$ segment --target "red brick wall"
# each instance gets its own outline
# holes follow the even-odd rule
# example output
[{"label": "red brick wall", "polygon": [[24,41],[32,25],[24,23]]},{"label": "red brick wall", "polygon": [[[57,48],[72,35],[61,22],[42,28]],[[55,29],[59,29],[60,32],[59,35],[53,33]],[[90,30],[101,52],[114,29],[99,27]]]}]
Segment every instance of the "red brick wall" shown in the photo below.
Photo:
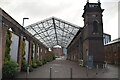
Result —
[{"label": "red brick wall", "polygon": [[62,48],[52,48],[52,52],[56,55],[54,56],[57,56],[59,57],[63,55],[63,51]]},{"label": "red brick wall", "polygon": [[109,44],[104,46],[105,52],[105,60],[109,63],[114,64],[118,64],[118,61],[120,64],[120,42],[115,42],[117,43]]}]

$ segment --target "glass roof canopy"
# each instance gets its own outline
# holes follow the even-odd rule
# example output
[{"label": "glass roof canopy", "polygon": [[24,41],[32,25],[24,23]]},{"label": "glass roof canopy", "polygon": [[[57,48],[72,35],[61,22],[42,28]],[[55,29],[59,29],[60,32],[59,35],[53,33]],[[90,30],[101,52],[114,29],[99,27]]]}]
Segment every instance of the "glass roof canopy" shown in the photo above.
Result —
[{"label": "glass roof canopy", "polygon": [[27,30],[35,37],[41,42],[49,48],[52,48],[53,46],[60,45],[62,47],[66,48],[70,43],[74,37],[81,27],[78,26],[65,21],[61,19],[59,19],[55,17],[51,17],[51,18],[46,19],[36,23],[30,25],[26,27],[25,26],[26,30]]}]

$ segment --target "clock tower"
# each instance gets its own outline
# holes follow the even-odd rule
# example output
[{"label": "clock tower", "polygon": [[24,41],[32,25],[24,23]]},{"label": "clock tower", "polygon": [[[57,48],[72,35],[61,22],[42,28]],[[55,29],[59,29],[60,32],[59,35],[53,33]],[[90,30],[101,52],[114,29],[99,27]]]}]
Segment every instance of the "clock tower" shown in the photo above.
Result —
[{"label": "clock tower", "polygon": [[102,12],[105,10],[101,8],[101,4],[99,0],[97,3],[89,3],[89,1],[87,1],[86,5],[84,7],[84,12],[82,16],[84,19],[84,23],[83,38],[83,57],[84,65],[87,66],[92,65],[90,66],[96,67],[98,64],[98,67],[102,67],[104,63],[105,59],[104,49],[103,38],[103,26],[102,15],[103,17]]}]

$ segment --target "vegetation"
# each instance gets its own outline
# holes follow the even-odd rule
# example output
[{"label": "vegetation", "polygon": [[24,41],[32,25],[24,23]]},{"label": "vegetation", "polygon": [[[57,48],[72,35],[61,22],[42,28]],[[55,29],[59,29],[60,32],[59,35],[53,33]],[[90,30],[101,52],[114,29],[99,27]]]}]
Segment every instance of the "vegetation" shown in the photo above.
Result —
[{"label": "vegetation", "polygon": [[35,46],[37,47],[36,50],[37,48],[36,52],[37,50],[36,55],[36,59],[35,57],[36,60],[34,61],[37,61],[39,57],[38,54],[38,45]]},{"label": "vegetation", "polygon": [[14,61],[9,61],[8,63],[4,65],[3,70],[3,78],[14,78],[16,75],[18,71],[18,64]]},{"label": "vegetation", "polygon": [[33,70],[32,66],[28,66],[26,63],[24,66],[23,64],[22,70],[23,72],[27,72],[27,68],[29,67],[29,72],[32,72]]},{"label": "vegetation", "polygon": [[43,64],[46,64],[47,63],[47,59],[44,59],[43,62]]},{"label": "vegetation", "polygon": [[26,72],[27,70],[27,66],[28,68],[27,64],[22,64],[21,71]]},{"label": "vegetation", "polygon": [[46,57],[46,61],[49,62],[55,59],[55,57],[54,53],[50,52],[47,52]]},{"label": "vegetation", "polygon": [[31,64],[32,68],[37,68],[37,66],[36,61],[35,61],[33,56],[34,54],[33,46],[35,45],[32,41],[32,49],[31,60]]},{"label": "vegetation", "polygon": [[31,66],[29,66],[29,71],[32,72],[33,71],[33,67]]},{"label": "vegetation", "polygon": [[22,43],[22,64],[21,71],[26,72],[27,72],[27,67],[29,67],[29,71],[32,72],[33,70],[32,66],[28,66],[28,65],[25,58],[26,53],[25,50],[25,45],[26,47],[25,39]]},{"label": "vegetation", "polygon": [[6,39],[6,47],[5,51],[4,64],[2,72],[3,74],[3,78],[14,78],[15,77],[17,72],[18,72],[18,66],[17,62],[11,60],[10,51],[11,50],[10,47],[12,42],[11,38],[12,36],[12,32],[8,30],[7,32]]},{"label": "vegetation", "polygon": [[33,68],[37,68],[37,64],[35,63],[33,63],[32,66]]},{"label": "vegetation", "polygon": [[[6,39],[6,45],[5,56],[4,61],[3,74],[3,78],[14,78],[15,77],[17,72],[18,72],[18,65],[15,61],[11,61],[10,51],[10,47],[12,42],[11,40],[12,34],[8,29]],[[29,66],[29,70],[30,72],[33,71],[33,68],[37,68],[37,66],[41,66],[42,65],[47,63],[45,62],[49,62],[55,59],[55,57],[53,53],[52,52],[48,52],[45,54],[46,58],[46,59],[38,61],[40,60],[38,59],[39,57],[37,53],[36,56],[35,61],[33,56],[34,52],[32,48],[31,63],[31,66]],[[28,65],[26,64],[25,53],[26,55],[25,48],[26,45],[24,40],[22,43],[22,66],[21,70],[26,72],[27,70]],[[32,43],[32,47],[33,47],[34,43]],[[37,52],[38,54],[38,49]]]},{"label": "vegetation", "polygon": [[10,47],[12,42],[11,37],[12,37],[12,33],[8,30],[7,32],[6,39],[6,47],[5,51],[4,64],[7,64],[10,60],[11,56],[10,58]]},{"label": "vegetation", "polygon": [[27,70],[27,66],[25,57],[26,51],[25,53],[25,48],[26,44],[24,40],[22,43],[22,64],[21,71],[22,71],[26,72]]},{"label": "vegetation", "polygon": [[34,53],[33,49],[34,43],[32,41],[32,48],[31,59],[31,65],[33,65],[34,61],[33,55]]},{"label": "vegetation", "polygon": [[[40,60],[40,62],[38,58],[39,58],[38,53],[38,45],[36,45],[37,49],[36,47],[37,51],[36,49],[37,52],[36,53],[35,60],[33,56],[34,52],[33,50],[35,49],[33,49],[32,50],[31,59],[31,65],[33,68],[37,68],[38,66],[42,66],[43,64],[47,64],[46,63],[51,61],[55,59],[55,55],[51,52],[48,52],[45,54],[46,58],[44,60]],[[32,47],[32,48],[34,47],[33,46],[36,44],[32,43]]]},{"label": "vegetation", "polygon": [[43,64],[43,62],[41,61],[36,61],[37,66],[42,66]]}]

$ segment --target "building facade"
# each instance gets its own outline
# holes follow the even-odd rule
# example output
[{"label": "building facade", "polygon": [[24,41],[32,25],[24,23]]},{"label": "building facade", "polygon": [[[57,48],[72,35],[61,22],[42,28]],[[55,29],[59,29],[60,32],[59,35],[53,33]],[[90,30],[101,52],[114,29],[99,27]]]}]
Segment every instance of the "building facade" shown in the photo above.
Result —
[{"label": "building facade", "polygon": [[59,57],[63,55],[63,48],[52,48],[52,52],[54,53],[56,57]]},{"label": "building facade", "polygon": [[111,35],[104,33],[103,36],[104,45],[110,42],[111,40]]},{"label": "building facade", "polygon": [[120,64],[120,38],[116,39],[107,44],[106,44],[104,48],[105,48],[105,61],[107,61],[107,63],[114,64]]},{"label": "building facade", "polygon": [[99,68],[100,66],[101,68],[104,63],[105,59],[104,49],[103,36],[103,26],[102,15],[103,17],[102,12],[105,10],[101,8],[101,4],[100,2],[96,3],[89,3],[88,1],[84,7],[84,12],[82,16],[84,19],[84,25],[83,29],[80,29],[72,41],[67,48],[68,50],[68,59],[71,60],[77,61],[82,60],[83,60],[83,65],[86,66],[96,67],[98,64]]},{"label": "building facade", "polygon": [[28,65],[31,65],[32,60],[31,59],[33,56],[35,61],[36,60],[39,59],[39,61],[42,60],[46,59],[46,55],[45,57],[46,52],[48,52],[48,47],[47,47],[41,42],[26,30],[24,29],[26,28],[24,28],[8,14],[2,9],[0,7],[0,73],[1,75],[1,71],[5,61],[4,62],[5,57],[6,45],[7,45],[6,41],[7,39],[8,31],[10,31],[11,35],[12,33],[11,38],[12,42],[10,48],[10,53],[11,59],[17,62],[18,63],[19,71],[21,70],[22,64],[22,60],[23,48],[22,50],[23,46],[23,42],[25,42],[26,43],[25,48],[26,56],[25,54],[26,61]]}]

